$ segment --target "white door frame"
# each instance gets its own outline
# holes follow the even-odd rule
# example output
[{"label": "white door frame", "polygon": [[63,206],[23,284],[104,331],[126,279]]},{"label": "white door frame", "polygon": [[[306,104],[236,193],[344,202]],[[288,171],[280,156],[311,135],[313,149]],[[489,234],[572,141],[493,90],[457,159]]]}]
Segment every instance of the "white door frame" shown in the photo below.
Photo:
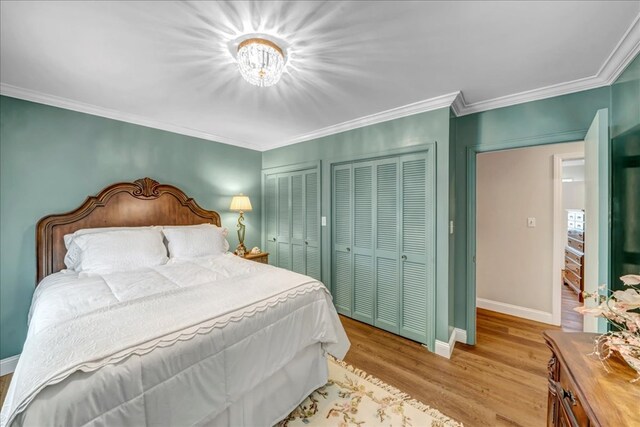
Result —
[{"label": "white door frame", "polygon": [[566,238],[560,233],[563,229],[563,221],[567,220],[563,213],[563,201],[562,164],[564,160],[571,160],[584,159],[585,155],[584,151],[582,152],[553,154],[553,248],[552,275],[551,279],[552,287],[552,323],[555,325],[561,325],[562,297],[562,288],[561,271],[563,267],[562,262]]}]

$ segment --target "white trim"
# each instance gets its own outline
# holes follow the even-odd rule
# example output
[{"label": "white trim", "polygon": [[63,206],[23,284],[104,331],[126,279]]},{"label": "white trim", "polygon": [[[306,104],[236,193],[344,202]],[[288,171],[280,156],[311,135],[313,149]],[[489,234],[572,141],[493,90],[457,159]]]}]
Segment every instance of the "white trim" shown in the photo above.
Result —
[{"label": "white trim", "polygon": [[0,376],[3,376],[14,372],[18,362],[20,355],[20,354],[13,356],[3,359],[0,360]]},{"label": "white trim", "polygon": [[455,100],[460,97],[460,91],[432,98],[416,102],[358,118],[312,131],[307,133],[298,135],[282,143],[271,144],[269,149],[276,148],[335,134],[375,124],[442,108],[450,108]]},{"label": "white trim", "polygon": [[576,152],[572,153],[554,154],[553,159],[553,240],[551,282],[552,284],[552,324],[560,326],[561,324],[562,285],[561,272],[563,268],[564,252],[566,237],[561,234],[561,230],[563,230],[563,223],[566,219],[564,215],[562,199],[563,199],[563,186],[562,177],[563,161],[568,160],[584,159],[584,152]]},{"label": "white trim", "polygon": [[463,93],[460,91],[456,97],[453,100],[451,104],[451,108],[455,115],[458,116],[462,115],[463,112],[466,107],[466,102]]},{"label": "white trim", "polygon": [[588,77],[535,89],[491,99],[463,105],[456,114],[460,116],[548,98],[610,85],[616,80],[625,69],[640,52],[640,14],[638,14],[630,26],[595,75]]},{"label": "white trim", "polygon": [[3,83],[0,83],[0,94],[6,96],[25,100],[61,108],[138,125],[217,142],[259,151],[261,150],[257,145],[252,143],[216,135],[202,131],[168,123],[146,118],[132,114],[109,109],[65,98],[47,94]]},{"label": "white trim", "polygon": [[622,73],[626,68],[640,52],[640,13],[633,22],[599,70],[597,75],[604,79],[606,85],[611,85]]},{"label": "white trim", "polygon": [[467,331],[459,328],[455,328],[454,330],[455,336],[455,340],[456,342],[467,343]]},{"label": "white trim", "polygon": [[477,307],[501,313],[523,318],[552,325],[552,313],[520,306],[510,304],[481,298],[477,298]]},{"label": "white trim", "polygon": [[597,76],[593,76],[557,84],[491,99],[464,105],[458,116],[462,116],[471,114],[525,103],[586,90],[593,89],[607,85],[607,82]]},{"label": "white trim", "polygon": [[451,334],[448,342],[437,340],[435,342],[435,354],[450,359],[451,356],[455,347],[455,343],[458,342],[466,343],[467,337],[466,331],[458,328],[454,328]]}]

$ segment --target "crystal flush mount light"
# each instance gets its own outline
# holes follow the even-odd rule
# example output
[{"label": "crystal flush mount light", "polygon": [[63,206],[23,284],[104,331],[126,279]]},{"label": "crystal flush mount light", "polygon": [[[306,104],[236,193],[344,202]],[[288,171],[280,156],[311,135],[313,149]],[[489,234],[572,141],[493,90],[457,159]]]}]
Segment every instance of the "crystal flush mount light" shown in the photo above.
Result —
[{"label": "crystal flush mount light", "polygon": [[285,55],[282,49],[275,43],[269,40],[262,38],[255,37],[244,40],[238,44],[236,57],[240,73],[247,82],[260,87],[266,87],[274,85],[279,81],[284,70],[285,60]]}]

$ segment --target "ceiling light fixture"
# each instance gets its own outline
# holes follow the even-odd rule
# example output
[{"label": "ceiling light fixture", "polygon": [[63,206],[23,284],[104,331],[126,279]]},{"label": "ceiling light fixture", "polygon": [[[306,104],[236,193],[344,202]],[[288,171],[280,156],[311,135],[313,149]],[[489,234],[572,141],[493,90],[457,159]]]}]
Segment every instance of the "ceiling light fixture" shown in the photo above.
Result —
[{"label": "ceiling light fixture", "polygon": [[261,87],[267,87],[276,84],[280,79],[284,69],[285,57],[283,50],[275,43],[262,38],[250,38],[243,41],[238,45],[237,56],[238,67],[241,74],[246,81],[254,85]]}]

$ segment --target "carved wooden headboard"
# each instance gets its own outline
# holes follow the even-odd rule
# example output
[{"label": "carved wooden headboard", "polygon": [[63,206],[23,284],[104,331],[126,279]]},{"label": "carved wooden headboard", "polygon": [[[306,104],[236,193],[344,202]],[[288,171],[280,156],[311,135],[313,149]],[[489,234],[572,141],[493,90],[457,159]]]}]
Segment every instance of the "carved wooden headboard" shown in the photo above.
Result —
[{"label": "carved wooden headboard", "polygon": [[103,227],[169,225],[192,225],[210,223],[221,226],[220,215],[216,212],[203,209],[191,198],[187,197],[183,191],[173,186],[160,184],[151,178],[144,178],[131,182],[116,183],[104,189],[95,196],[88,197],[82,205],[71,212],[46,216],[39,221],[36,228],[37,284],[47,275],[60,271],[65,268],[64,259],[66,252],[63,236],[80,229]]}]

